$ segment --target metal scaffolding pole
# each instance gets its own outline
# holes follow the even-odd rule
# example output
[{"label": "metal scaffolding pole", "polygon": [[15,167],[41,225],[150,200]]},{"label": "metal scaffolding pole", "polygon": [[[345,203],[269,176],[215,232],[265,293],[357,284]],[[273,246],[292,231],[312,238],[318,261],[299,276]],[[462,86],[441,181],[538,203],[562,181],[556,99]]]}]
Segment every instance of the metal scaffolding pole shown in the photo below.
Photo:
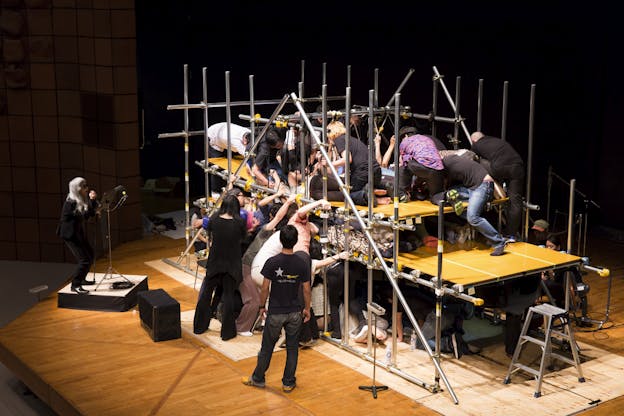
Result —
[{"label": "metal scaffolding pole", "polygon": [[[348,190],[332,164],[328,164],[329,169],[336,180],[347,203],[353,211],[354,215],[365,235],[375,255],[378,259],[381,267],[391,283],[399,299],[405,310],[405,312],[416,331],[419,338],[432,361],[449,392],[455,404],[457,404],[458,400],[456,395],[446,376],[442,370],[439,362],[435,359],[431,350],[405,298],[401,292],[395,277],[392,271],[385,262],[369,231],[369,227],[365,223],[359,214],[355,205],[349,194]],[[301,104],[297,99],[296,94],[290,93],[293,100],[310,131],[313,131],[311,124]],[[430,385],[422,381],[410,377],[411,381],[430,390]],[[329,156],[324,148],[321,145],[320,150],[326,160],[330,160]],[[315,132],[311,135],[315,141],[320,145],[320,140]]]},{"label": "metal scaffolding pole", "polygon": [[[389,107],[393,105],[396,97],[396,94],[399,94],[407,83],[415,71],[412,67],[408,71],[408,72],[391,98],[385,107]],[[377,107],[377,104],[375,104],[375,107]]]},{"label": "metal scaffolding pole", "polygon": [[[189,143],[188,136],[186,134],[184,144],[184,160],[185,170],[184,174],[185,196],[185,239],[187,246],[190,241],[190,200],[189,177]],[[184,103],[188,105],[188,65],[184,64]],[[184,132],[189,132],[189,116],[188,109],[184,109]],[[190,260],[187,256],[187,262],[186,266],[190,267]]]},{"label": "metal scaffolding pole", "polygon": [[[344,168],[345,186],[347,192],[343,192],[345,205],[345,214],[349,213],[348,195],[350,192],[350,165],[349,161],[350,149],[350,117],[349,113],[351,108],[351,87],[346,87],[346,95],[345,109],[346,113],[345,122],[346,126],[345,137],[345,154],[346,160]],[[345,259],[343,272],[344,276],[343,283],[343,309],[344,320],[342,326],[342,345],[348,345],[349,335],[349,301],[350,273],[348,259]],[[351,229],[350,216],[346,215],[347,221],[343,229],[345,236],[345,249],[349,249],[349,237]],[[329,155],[326,155],[327,167],[333,168]],[[324,149],[321,146],[322,154]],[[355,205],[353,209],[355,212]]]},{"label": "metal scaffolding pole", "polygon": [[526,203],[523,234],[524,241],[528,241],[529,219],[531,196],[532,169],[533,157],[534,131],[534,118],[536,85],[532,83],[531,87],[529,121],[527,166],[526,174],[527,172],[526,185]]},{"label": "metal scaffolding pole", "polygon": [[[456,107],[446,86],[441,75],[440,74],[436,66],[433,66],[434,78],[437,78],[446,96],[448,101],[451,106],[453,111],[456,112]],[[470,141],[470,134],[463,120],[459,116],[456,121],[456,122],[460,123],[461,127],[469,142],[472,144]]]},{"label": "metal scaffolding pole", "polygon": [[484,81],[483,79],[479,79],[478,84],[478,89],[477,112],[477,124],[476,131],[482,131],[482,121],[483,93]]},{"label": "metal scaffolding pole", "polygon": [[503,91],[502,111],[501,118],[501,138],[504,142],[506,139],[507,124],[508,102],[508,98],[509,82],[504,80]]},{"label": "metal scaffolding pole", "polygon": [[[206,106],[203,110],[204,137],[204,156],[207,161],[209,157],[210,139],[208,135],[209,118],[208,117],[208,107]],[[202,67],[202,78],[203,100],[204,103],[207,103],[207,67]],[[210,182],[209,174],[206,171],[204,175],[205,179],[205,191],[206,203],[208,207],[208,202],[211,195]]]},{"label": "metal scaffolding pole", "polygon": [[431,134],[436,138],[436,124],[435,122],[437,119],[438,93],[439,81],[440,78],[437,75],[432,78],[433,83],[432,88],[432,99],[431,122]]}]

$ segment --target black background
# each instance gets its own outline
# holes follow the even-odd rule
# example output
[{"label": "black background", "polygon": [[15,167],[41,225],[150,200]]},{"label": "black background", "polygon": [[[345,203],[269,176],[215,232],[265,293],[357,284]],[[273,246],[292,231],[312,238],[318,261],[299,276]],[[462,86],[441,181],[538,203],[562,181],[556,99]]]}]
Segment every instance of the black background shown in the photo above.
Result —
[{"label": "black background", "polygon": [[[145,142],[141,154],[141,171],[143,178],[184,175],[183,139],[157,139],[159,133],[179,131],[183,128],[183,111],[166,111],[167,104],[183,103],[183,65],[189,66],[189,102],[202,100],[202,68],[207,67],[208,102],[225,101],[225,73],[229,70],[232,101],[249,100],[249,76],[253,74],[255,100],[278,99],[296,90],[301,77],[302,59],[305,63],[304,96],[318,96],[321,92],[322,67],[326,64],[328,95],[344,95],[347,81],[347,65],[351,66],[353,104],[368,105],[368,91],[373,88],[374,70],[379,70],[379,104],[387,103],[411,67],[415,71],[401,94],[401,104],[410,106],[415,113],[428,114],[432,105],[432,67],[436,65],[453,97],[456,77],[461,76],[461,112],[470,133],[476,129],[477,80],[484,79],[483,132],[501,137],[503,82],[509,81],[507,139],[527,161],[531,85],[535,83],[536,97],[531,201],[546,208],[549,165],[565,181],[576,179],[577,189],[583,193],[574,200],[578,210],[584,210],[588,200],[600,205],[587,204],[591,223],[624,229],[624,222],[619,207],[624,205],[622,173],[624,143],[620,122],[622,106],[621,55],[622,25],[611,5],[588,2],[476,2],[294,2],[286,3],[226,1],[186,1],[155,5],[151,2],[137,2],[137,36],[139,104],[144,113]],[[191,137],[191,194],[199,196],[203,191],[203,172],[192,162],[203,158],[203,137]],[[552,208],[567,210],[567,186],[555,177],[552,189]],[[451,108],[440,90],[438,114],[452,117]],[[191,110],[191,130],[203,128],[201,110]],[[209,124],[226,120],[224,110],[209,110]],[[250,112],[248,107],[234,107],[231,121],[246,125],[237,115]],[[255,111],[268,118],[276,106],[261,106]],[[451,126],[440,127],[439,138],[453,131]],[[531,213],[534,219],[547,216],[543,213]],[[462,147],[470,146],[462,133]]]}]

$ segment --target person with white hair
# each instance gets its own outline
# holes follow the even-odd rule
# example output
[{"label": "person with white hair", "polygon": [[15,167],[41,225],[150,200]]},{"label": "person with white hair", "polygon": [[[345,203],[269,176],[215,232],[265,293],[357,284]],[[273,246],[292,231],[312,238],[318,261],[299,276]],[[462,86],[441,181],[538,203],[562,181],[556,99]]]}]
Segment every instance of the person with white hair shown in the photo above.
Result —
[{"label": "person with white hair", "polygon": [[85,222],[91,217],[99,212],[95,209],[98,205],[96,191],[89,188],[85,179],[81,177],[75,177],[69,183],[69,192],[63,205],[59,224],[56,231],[57,235],[62,238],[69,249],[77,260],[77,267],[71,275],[71,290],[77,293],[86,294],[90,292],[82,287],[84,285],[91,285],[95,283],[95,280],[88,281],[86,277],[93,262],[94,256],[94,252],[92,247],[89,243],[86,234]]}]

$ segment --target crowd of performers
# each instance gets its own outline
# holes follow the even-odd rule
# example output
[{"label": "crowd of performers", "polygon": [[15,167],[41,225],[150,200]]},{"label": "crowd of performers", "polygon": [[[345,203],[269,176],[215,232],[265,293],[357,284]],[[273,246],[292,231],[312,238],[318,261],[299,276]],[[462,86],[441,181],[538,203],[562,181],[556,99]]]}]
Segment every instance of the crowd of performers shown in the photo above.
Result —
[{"label": "crowd of performers", "polygon": [[[327,126],[327,161],[310,136],[291,128],[269,127],[245,168],[256,184],[272,188],[276,193],[261,195],[230,186],[219,176],[211,175],[211,190],[222,193],[220,204],[209,217],[204,211],[195,213],[192,225],[200,235],[195,244],[195,251],[208,251],[206,275],[201,286],[194,318],[194,333],[201,334],[208,329],[212,318],[219,317],[222,340],[251,335],[264,323],[263,342],[257,370],[245,383],[260,386],[272,350],[283,327],[291,367],[296,348],[313,345],[326,324],[331,338],[348,337],[366,343],[369,330],[380,342],[385,340],[390,326],[400,342],[408,342],[412,325],[399,304],[397,316],[385,316],[377,320],[376,328],[367,328],[367,267],[361,262],[345,261],[355,252],[366,253],[368,243],[356,222],[333,215],[321,215],[332,210],[330,201],[344,201],[344,194],[327,167],[331,163],[343,179],[347,164],[349,175],[349,195],[355,204],[366,206],[371,198],[374,205],[389,204],[395,196],[402,203],[426,199],[434,205],[443,200],[455,209],[446,220],[446,241],[457,244],[472,240],[491,246],[491,256],[504,256],[506,245],[520,239],[523,187],[525,172],[523,160],[507,141],[478,132],[472,133],[470,149],[447,149],[441,140],[412,126],[401,126],[398,137],[386,138],[380,128],[373,139],[375,158],[369,167],[369,144],[355,116],[346,126],[343,120],[331,120]],[[505,349],[511,355],[517,341],[524,312],[540,295],[542,279],[549,280],[559,303],[562,299],[561,276],[537,276],[533,279],[524,279],[503,285],[485,286],[475,295],[486,299],[486,305],[506,310]],[[390,257],[396,243],[399,253],[412,251],[423,245],[436,248],[437,217],[428,217],[412,231],[402,230],[395,243],[392,228],[375,225],[369,230],[383,255]],[[463,322],[475,314],[474,305],[450,297],[444,299],[442,351],[459,356],[477,351],[462,340]],[[435,296],[428,290],[400,280],[401,290],[427,341],[435,345]],[[244,155],[251,147],[251,130],[235,124],[218,123],[209,127],[210,157],[227,156],[228,132],[232,154]],[[392,287],[381,271],[374,271],[374,301],[391,311]],[[349,267],[349,312],[358,324],[351,330],[342,328],[340,316],[344,290],[344,267]],[[506,197],[501,232],[491,222],[496,212],[488,209],[492,200]],[[327,218],[327,235],[329,251],[318,240],[323,218]],[[399,140],[399,168],[393,166],[394,143]],[[303,204],[298,197],[306,186],[312,202]],[[294,385],[294,372],[285,372],[284,386]],[[351,229],[349,246],[345,246],[344,227]],[[397,190],[393,187],[395,171],[399,174]],[[280,316],[278,321],[263,320],[271,315]],[[300,316],[298,320],[285,316],[294,312]],[[369,173],[372,169],[373,184],[369,187]],[[347,127],[351,129],[347,152]],[[324,322],[325,311],[330,320]]]}]

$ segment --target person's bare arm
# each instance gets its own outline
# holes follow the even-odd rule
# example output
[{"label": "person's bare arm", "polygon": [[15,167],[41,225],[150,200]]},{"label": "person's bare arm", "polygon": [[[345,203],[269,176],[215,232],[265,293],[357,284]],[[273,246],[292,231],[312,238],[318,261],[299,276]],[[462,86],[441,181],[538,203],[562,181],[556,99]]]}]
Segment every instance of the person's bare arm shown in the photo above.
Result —
[{"label": "person's bare arm", "polygon": [[274,230],[277,225],[285,216],[288,210],[290,205],[295,201],[296,195],[291,195],[287,200],[280,208],[276,213],[274,217],[264,228],[268,230]]},{"label": "person's bare arm", "polygon": [[390,138],[390,143],[388,148],[386,152],[383,157],[381,164],[380,162],[381,167],[387,168],[389,164],[390,159],[392,156],[395,145],[395,139],[394,135]]},{"label": "person's bare arm", "polygon": [[256,183],[261,186],[267,186],[268,184],[268,180],[266,177],[260,170],[256,164],[255,163],[252,167],[252,174],[255,178]]},{"label": "person's bare arm", "polygon": [[311,289],[310,282],[308,281],[303,283],[303,288],[304,306],[305,304],[303,311],[304,322],[307,322],[310,318],[311,293]]}]

